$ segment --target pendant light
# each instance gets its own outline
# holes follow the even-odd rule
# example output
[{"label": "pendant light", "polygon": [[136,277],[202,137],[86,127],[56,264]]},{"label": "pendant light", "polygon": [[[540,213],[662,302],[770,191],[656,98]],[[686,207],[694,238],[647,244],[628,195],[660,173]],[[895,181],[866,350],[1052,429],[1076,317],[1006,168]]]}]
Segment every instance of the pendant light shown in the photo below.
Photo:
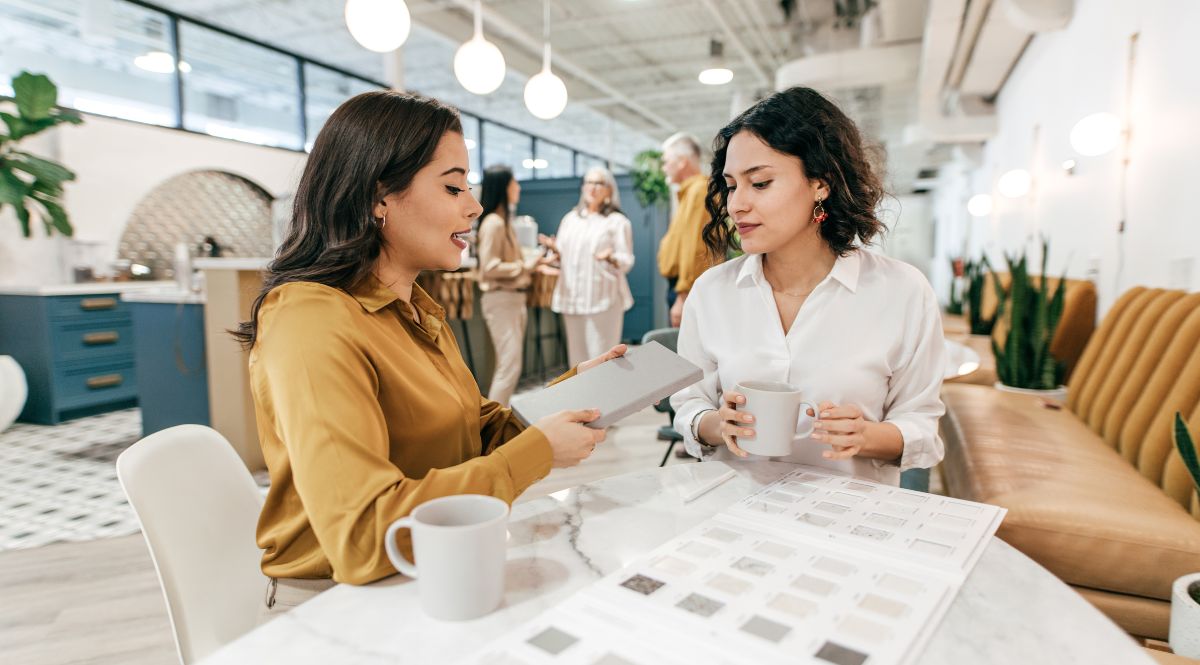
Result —
[{"label": "pendant light", "polygon": [[698,80],[702,83],[708,85],[723,85],[729,83],[733,78],[733,73],[726,65],[723,53],[723,43],[714,38],[710,40],[710,59],[709,66],[699,73]]},{"label": "pendant light", "polygon": [[369,50],[382,53],[391,52],[398,48],[406,41],[411,29],[411,16],[404,0],[347,0],[344,9],[345,20],[350,33],[358,43]]},{"label": "pendant light", "polygon": [[475,25],[474,36],[460,47],[456,52],[453,65],[456,78],[465,89],[479,95],[486,95],[498,89],[504,80],[506,67],[503,55],[497,47],[483,37],[482,26],[482,0],[476,0],[474,20]]},{"label": "pendant light", "polygon": [[524,92],[524,99],[527,109],[535,116],[544,120],[553,119],[562,113],[567,103],[568,95],[564,82],[551,71],[551,48],[549,36],[549,0],[544,0],[544,49],[542,70],[528,80]]}]

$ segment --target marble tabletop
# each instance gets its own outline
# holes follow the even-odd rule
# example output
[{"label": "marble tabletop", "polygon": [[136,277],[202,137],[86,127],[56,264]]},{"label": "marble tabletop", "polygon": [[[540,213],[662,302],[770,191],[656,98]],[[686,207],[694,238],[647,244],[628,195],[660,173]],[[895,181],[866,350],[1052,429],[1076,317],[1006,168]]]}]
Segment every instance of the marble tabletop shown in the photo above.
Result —
[{"label": "marble tabletop", "polygon": [[[421,610],[415,581],[398,575],[367,586],[340,585],[233,642],[203,661],[205,665],[281,662],[303,664],[379,665],[397,663],[449,663],[470,653],[581,589],[797,467],[781,462],[712,462],[668,467],[622,475],[514,505],[509,527],[510,534],[504,606],[487,617],[467,622],[442,622],[426,617]],[[1023,663],[1150,665],[1154,663],[1125,633],[1056,577],[1007,544],[993,537],[917,663],[932,665]],[[726,464],[738,475],[688,504],[682,499],[686,489],[708,475],[724,473]]]}]

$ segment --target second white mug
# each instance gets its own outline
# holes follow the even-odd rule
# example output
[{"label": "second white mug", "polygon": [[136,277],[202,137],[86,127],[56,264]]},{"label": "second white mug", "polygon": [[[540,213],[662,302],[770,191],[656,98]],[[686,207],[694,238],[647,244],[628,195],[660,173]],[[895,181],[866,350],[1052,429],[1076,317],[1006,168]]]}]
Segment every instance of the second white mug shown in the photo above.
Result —
[{"label": "second white mug", "polygon": [[752,424],[756,436],[737,439],[737,446],[750,454],[777,457],[791,454],[793,441],[811,435],[815,418],[807,416],[807,409],[818,410],[816,405],[803,399],[800,390],[792,384],[768,381],[743,381],[733,389],[746,397],[746,404],[738,408],[753,415],[756,420]]}]

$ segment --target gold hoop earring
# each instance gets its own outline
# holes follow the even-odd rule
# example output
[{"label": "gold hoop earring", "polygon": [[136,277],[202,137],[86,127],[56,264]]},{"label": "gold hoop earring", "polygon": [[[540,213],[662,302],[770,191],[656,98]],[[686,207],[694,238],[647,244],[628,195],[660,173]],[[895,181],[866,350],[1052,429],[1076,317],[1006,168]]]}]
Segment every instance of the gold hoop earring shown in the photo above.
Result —
[{"label": "gold hoop earring", "polygon": [[817,199],[813,212],[813,223],[818,224],[824,221],[828,216],[823,207],[823,203],[821,199]]},{"label": "gold hoop earring", "polygon": [[385,228],[387,221],[385,217],[379,217],[374,220],[379,229],[382,230]]}]

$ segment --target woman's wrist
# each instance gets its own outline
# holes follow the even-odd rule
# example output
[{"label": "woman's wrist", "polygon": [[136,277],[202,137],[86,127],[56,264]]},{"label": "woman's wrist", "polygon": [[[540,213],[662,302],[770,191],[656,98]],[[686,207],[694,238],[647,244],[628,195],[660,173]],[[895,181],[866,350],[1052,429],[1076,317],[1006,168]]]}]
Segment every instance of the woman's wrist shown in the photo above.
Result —
[{"label": "woman's wrist", "polygon": [[[693,418],[693,422],[692,433],[695,440],[700,444],[704,446],[713,447],[718,446],[720,441],[719,422],[719,412],[715,409],[706,409]],[[714,441],[718,441],[718,443],[711,443]]]},{"label": "woman's wrist", "polygon": [[865,442],[858,456],[898,463],[903,454],[904,443],[903,436],[899,428],[892,423],[866,421],[862,434]]}]

